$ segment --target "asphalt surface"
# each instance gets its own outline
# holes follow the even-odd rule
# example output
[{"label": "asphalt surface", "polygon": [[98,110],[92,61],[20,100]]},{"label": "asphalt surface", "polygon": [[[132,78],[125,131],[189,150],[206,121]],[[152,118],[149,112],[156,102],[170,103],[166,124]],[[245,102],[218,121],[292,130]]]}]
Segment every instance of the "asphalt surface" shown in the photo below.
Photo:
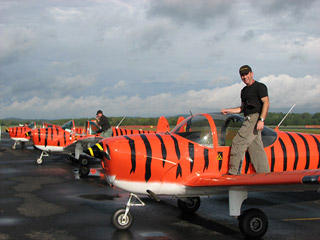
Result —
[{"label": "asphalt surface", "polygon": [[[237,219],[228,216],[228,198],[227,194],[201,198],[202,203],[200,208],[195,214],[189,215],[183,213],[177,208],[176,199],[169,197],[161,198],[160,203],[141,195],[141,198],[147,206],[130,208],[135,220],[129,231],[118,231],[111,225],[111,215],[116,209],[124,207],[129,197],[129,193],[109,187],[104,178],[98,175],[80,179],[77,173],[78,166],[68,160],[68,156],[60,154],[46,157],[43,165],[35,165],[35,159],[41,155],[39,151],[33,149],[31,144],[27,144],[27,149],[23,150],[18,146],[16,150],[11,149],[12,142],[3,132],[0,144],[0,240],[19,240],[23,239],[38,240],[58,240],[95,239],[119,239],[123,240],[138,239],[150,240],[189,239],[246,239],[239,231]],[[269,228],[266,234],[262,239],[268,240],[283,239],[320,239],[320,194],[316,192],[300,192],[298,193],[249,193],[249,199],[244,202],[243,209],[254,208],[259,208],[265,212],[269,219]]]}]

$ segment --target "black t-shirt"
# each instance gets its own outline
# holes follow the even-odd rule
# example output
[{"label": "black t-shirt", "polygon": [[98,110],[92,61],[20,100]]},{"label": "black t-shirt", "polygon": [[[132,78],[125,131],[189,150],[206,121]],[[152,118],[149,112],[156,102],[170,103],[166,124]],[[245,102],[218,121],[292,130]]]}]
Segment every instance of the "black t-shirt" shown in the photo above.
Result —
[{"label": "black t-shirt", "polygon": [[102,115],[100,119],[99,124],[101,126],[101,130],[104,131],[108,130],[111,126],[107,117],[103,115]]},{"label": "black t-shirt", "polygon": [[244,106],[243,111],[245,116],[255,113],[261,113],[262,107],[262,103],[261,98],[268,96],[268,90],[266,86],[262,83],[255,81],[252,85],[244,87],[241,92],[241,101],[243,102]]}]

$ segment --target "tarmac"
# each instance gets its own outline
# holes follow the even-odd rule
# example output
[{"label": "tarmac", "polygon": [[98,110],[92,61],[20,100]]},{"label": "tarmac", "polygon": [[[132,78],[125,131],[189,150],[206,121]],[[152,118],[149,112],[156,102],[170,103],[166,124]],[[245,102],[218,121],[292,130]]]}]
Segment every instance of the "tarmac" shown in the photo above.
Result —
[{"label": "tarmac", "polygon": [[[80,178],[78,172],[78,165],[70,161],[68,155],[58,154],[45,157],[43,165],[37,165],[35,161],[40,155],[40,151],[34,150],[32,144],[28,142],[27,149],[22,150],[19,145],[15,151],[11,149],[13,142],[4,132],[0,141],[0,240],[43,240],[110,239],[129,240],[134,239],[153,240],[224,239],[246,239],[239,231],[237,219],[229,216],[228,203],[228,195],[224,194],[201,198],[201,207],[195,214],[183,214],[177,206],[176,199],[171,197],[163,197],[159,203],[144,196],[140,197],[147,205],[143,207],[132,207],[130,211],[134,217],[133,227],[126,231],[118,231],[111,225],[111,215],[117,209],[125,206],[129,197],[129,193],[108,186],[104,177],[99,174],[85,178]],[[249,193],[249,198],[243,203],[243,209],[254,208],[259,208],[265,212],[269,220],[269,228],[266,234],[262,239],[268,240],[295,239],[320,239],[320,194],[316,192],[301,192],[289,193],[279,192],[277,193]]]}]

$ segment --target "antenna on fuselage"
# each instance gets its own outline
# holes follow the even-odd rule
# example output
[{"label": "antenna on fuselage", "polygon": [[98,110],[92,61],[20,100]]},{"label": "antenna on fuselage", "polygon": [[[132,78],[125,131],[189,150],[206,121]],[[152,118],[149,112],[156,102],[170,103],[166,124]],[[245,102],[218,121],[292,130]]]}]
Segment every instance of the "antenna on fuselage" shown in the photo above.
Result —
[{"label": "antenna on fuselage", "polygon": [[192,110],[189,111],[191,116],[193,116],[193,115],[191,111]]},{"label": "antenna on fuselage", "polygon": [[118,130],[118,128],[123,121],[126,117],[125,115],[116,127]]},{"label": "antenna on fuselage", "polygon": [[278,125],[274,130],[277,131],[282,123],[291,111],[292,111],[296,104],[294,104],[290,109],[288,112],[283,118]]}]

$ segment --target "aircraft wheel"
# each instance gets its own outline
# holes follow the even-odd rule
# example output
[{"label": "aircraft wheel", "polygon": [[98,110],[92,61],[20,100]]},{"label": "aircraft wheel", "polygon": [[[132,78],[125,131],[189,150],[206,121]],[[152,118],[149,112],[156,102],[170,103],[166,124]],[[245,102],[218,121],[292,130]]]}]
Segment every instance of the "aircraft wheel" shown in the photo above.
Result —
[{"label": "aircraft wheel", "polygon": [[43,164],[43,160],[41,158],[37,158],[39,159],[36,159],[36,164],[41,165]]},{"label": "aircraft wheel", "polygon": [[190,197],[191,198],[187,198],[186,202],[180,199],[178,199],[178,206],[183,212],[192,213],[196,212],[199,209],[201,201],[200,202],[200,197]]},{"label": "aircraft wheel", "polygon": [[264,212],[258,209],[249,209],[240,215],[239,220],[239,227],[242,234],[249,238],[258,238],[263,236],[266,232],[268,228],[268,219]]},{"label": "aircraft wheel", "polygon": [[121,208],[117,210],[112,214],[112,215],[111,219],[113,226],[119,230],[125,230],[130,228],[133,223],[133,217],[129,211],[126,217],[125,215],[124,217],[126,209],[125,208]]},{"label": "aircraft wheel", "polygon": [[16,150],[16,144],[14,144],[13,146],[12,144],[12,148],[11,146],[12,150]]},{"label": "aircraft wheel", "polygon": [[89,164],[89,160],[85,157],[80,157],[79,159],[79,163],[83,166],[87,166]]},{"label": "aircraft wheel", "polygon": [[79,169],[80,178],[81,177],[87,177],[90,172],[90,168],[87,166],[81,166]]}]

